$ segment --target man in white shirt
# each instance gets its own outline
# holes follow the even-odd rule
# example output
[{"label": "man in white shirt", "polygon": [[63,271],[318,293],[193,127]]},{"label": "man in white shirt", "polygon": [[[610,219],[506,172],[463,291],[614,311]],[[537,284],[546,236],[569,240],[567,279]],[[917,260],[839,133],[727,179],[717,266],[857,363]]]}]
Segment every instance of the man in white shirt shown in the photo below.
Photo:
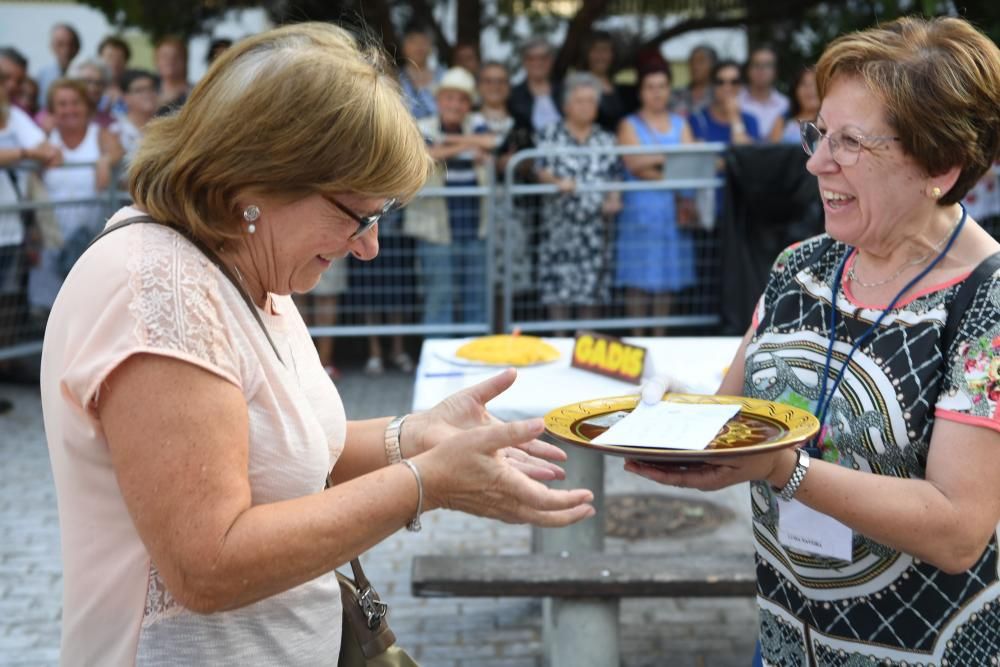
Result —
[{"label": "man in white shirt", "polygon": [[789,107],[789,99],[774,88],[777,70],[777,57],[775,51],[769,46],[760,46],[751,51],[746,67],[747,84],[740,93],[738,100],[742,111],[755,118],[762,137],[766,137],[777,120],[787,114]]}]

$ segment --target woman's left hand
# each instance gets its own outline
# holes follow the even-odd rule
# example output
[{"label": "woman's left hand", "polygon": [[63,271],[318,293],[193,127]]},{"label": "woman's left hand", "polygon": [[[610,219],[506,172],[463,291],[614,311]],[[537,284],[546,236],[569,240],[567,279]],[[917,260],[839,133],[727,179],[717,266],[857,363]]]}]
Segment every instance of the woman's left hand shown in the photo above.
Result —
[{"label": "woman's left hand", "polygon": [[624,470],[662,484],[679,487],[692,488],[704,491],[714,491],[748,481],[767,481],[777,487],[784,486],[795,465],[796,455],[794,449],[785,449],[774,452],[720,459],[716,462],[681,466],[657,465],[632,459],[626,460]]},{"label": "woman's left hand", "polygon": [[[511,368],[484,381],[450,396],[429,410],[410,415],[403,426],[401,440],[403,455],[408,458],[431,449],[436,445],[459,432],[501,422],[486,411],[485,404],[510,387],[516,378],[516,371]],[[534,479],[542,481],[565,479],[564,470],[550,461],[564,461],[567,455],[559,448],[536,439],[517,447],[508,447],[502,452],[511,465]]]}]

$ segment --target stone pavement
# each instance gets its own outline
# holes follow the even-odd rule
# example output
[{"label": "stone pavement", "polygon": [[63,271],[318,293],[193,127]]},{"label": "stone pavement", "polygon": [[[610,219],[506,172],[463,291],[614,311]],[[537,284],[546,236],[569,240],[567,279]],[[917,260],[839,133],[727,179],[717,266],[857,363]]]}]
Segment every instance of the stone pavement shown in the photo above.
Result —
[{"label": "stone pavement", "polygon": [[[541,602],[537,599],[416,599],[409,594],[411,557],[417,554],[480,554],[527,553],[530,549],[530,529],[441,510],[426,516],[422,533],[399,532],[364,556],[365,570],[392,607],[391,624],[400,642],[426,667],[542,667]],[[57,512],[41,418],[39,397],[36,388],[0,384],[0,396],[12,399],[16,408],[0,418],[0,666],[42,666],[58,664],[61,598],[61,572]],[[626,599],[621,606],[622,665],[630,667],[742,667],[749,664],[756,633],[756,609],[752,600],[687,600]],[[751,550],[747,489],[741,487],[710,495],[692,494],[731,509],[736,518],[705,534],[683,538],[628,540],[608,537],[605,549],[610,553],[640,553],[681,552],[697,555],[724,545]],[[363,418],[408,411],[414,377],[393,372],[374,379],[350,370],[338,384],[350,418]],[[609,460],[606,482],[607,494],[642,493],[682,494],[624,473],[618,460]]]}]

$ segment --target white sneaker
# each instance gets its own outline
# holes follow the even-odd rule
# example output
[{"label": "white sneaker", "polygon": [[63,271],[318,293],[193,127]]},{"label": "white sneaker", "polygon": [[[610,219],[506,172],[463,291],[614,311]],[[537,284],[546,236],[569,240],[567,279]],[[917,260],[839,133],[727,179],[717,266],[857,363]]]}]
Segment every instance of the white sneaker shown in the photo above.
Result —
[{"label": "white sneaker", "polygon": [[393,358],[393,363],[402,373],[410,373],[414,371],[414,363],[410,356],[405,352],[402,352]]},{"label": "white sneaker", "polygon": [[380,357],[370,357],[367,362],[364,368],[364,373],[371,376],[380,375],[384,372],[384,368],[382,360]]}]

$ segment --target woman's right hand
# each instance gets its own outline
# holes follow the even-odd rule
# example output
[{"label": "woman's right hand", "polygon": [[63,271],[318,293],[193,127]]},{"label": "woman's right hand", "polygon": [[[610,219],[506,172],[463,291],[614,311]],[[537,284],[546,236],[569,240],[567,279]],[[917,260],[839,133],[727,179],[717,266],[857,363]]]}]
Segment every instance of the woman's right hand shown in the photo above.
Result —
[{"label": "woman's right hand", "polygon": [[543,422],[540,418],[525,421],[486,425],[454,435],[427,452],[412,459],[422,474],[426,509],[445,508],[512,523],[527,523],[548,527],[566,526],[594,515],[593,493],[586,489],[561,490],[549,488],[520,471],[508,457],[507,449],[528,443],[537,438],[543,430]]}]

